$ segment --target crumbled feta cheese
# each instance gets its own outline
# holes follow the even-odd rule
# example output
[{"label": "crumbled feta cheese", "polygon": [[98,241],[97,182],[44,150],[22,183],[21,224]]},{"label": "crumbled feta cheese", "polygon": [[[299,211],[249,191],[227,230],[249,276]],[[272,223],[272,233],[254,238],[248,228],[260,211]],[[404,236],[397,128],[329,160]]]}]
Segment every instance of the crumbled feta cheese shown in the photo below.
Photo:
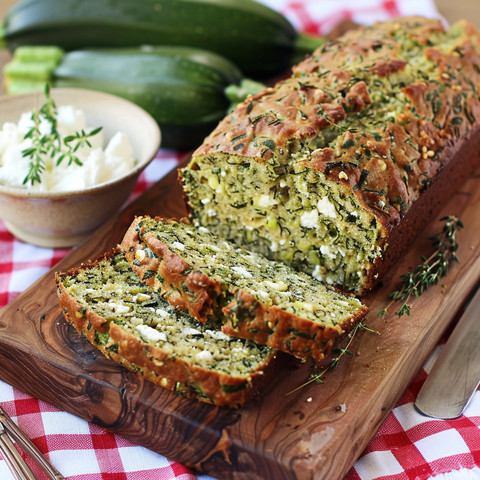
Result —
[{"label": "crumbled feta cheese", "polygon": [[324,281],[324,275],[323,277],[322,267],[319,265],[315,265],[315,267],[311,275],[316,279],[320,281]]},{"label": "crumbled feta cheese", "polygon": [[279,241],[279,245],[283,246],[284,244],[285,246],[286,240],[283,239]]},{"label": "crumbled feta cheese", "polygon": [[131,309],[129,306],[121,304],[117,304],[113,302],[109,302],[109,306],[111,306],[114,312],[117,313],[126,313],[130,311]]},{"label": "crumbled feta cheese", "polygon": [[183,244],[179,242],[175,241],[176,242],[172,242],[171,246],[174,248],[178,248],[177,249],[182,251],[186,249],[185,248],[184,244]]},{"label": "crumbled feta cheese", "polygon": [[281,182],[280,180],[280,187],[283,188],[287,186],[286,182],[282,180]]},{"label": "crumbled feta cheese", "polygon": [[226,176],[226,172],[224,171],[222,171],[221,174],[222,177],[225,177]]},{"label": "crumbled feta cheese", "polygon": [[304,309],[305,310],[310,312],[313,313],[316,311],[316,307],[314,304],[307,302],[295,302],[294,305]]},{"label": "crumbled feta cheese", "polygon": [[324,215],[329,217],[332,218],[336,218],[337,214],[336,213],[335,207],[332,202],[330,202],[329,198],[326,196],[324,197],[318,201],[317,206],[318,211]]},{"label": "crumbled feta cheese", "polygon": [[306,228],[316,228],[318,225],[318,218],[319,218],[317,210],[313,210],[309,212],[305,212],[301,215],[300,220],[301,226],[305,227]]},{"label": "crumbled feta cheese", "polygon": [[[30,181],[24,185],[23,181],[29,170],[30,158],[22,155],[22,151],[32,146],[32,140],[23,138],[33,125],[30,112],[22,114],[18,124],[6,123],[0,133],[0,183],[8,186],[38,191],[67,191],[80,190],[113,180],[123,175],[132,169],[135,163],[132,148],[127,136],[120,131],[112,137],[105,150],[102,149],[104,141],[102,131],[88,139],[91,146],[85,144],[77,149],[75,154],[83,165],[77,165],[74,161],[69,165],[66,159],[57,166],[57,159],[66,151],[65,147],[52,158],[48,155],[42,155],[45,165],[45,169],[40,175],[41,183],[36,182],[33,186]],[[57,129],[63,146],[63,139],[83,130],[87,132],[93,130],[86,125],[85,113],[71,106],[60,106],[57,110]],[[42,136],[51,133],[52,127],[50,122],[41,116],[39,128]],[[71,146],[76,146],[74,141]]]},{"label": "crumbled feta cheese", "polygon": [[208,217],[213,217],[217,215],[217,212],[213,209],[208,209],[206,213]]},{"label": "crumbled feta cheese", "polygon": [[270,250],[273,252],[277,252],[278,250],[278,245],[279,245],[276,241],[272,241],[270,246]]},{"label": "crumbled feta cheese", "polygon": [[130,318],[130,323],[136,326],[143,324],[143,323],[142,319],[134,316]]},{"label": "crumbled feta cheese", "polygon": [[205,330],[205,335],[208,335],[217,340],[227,340],[225,341],[235,340],[221,331],[216,331],[208,330],[209,329]]},{"label": "crumbled feta cheese", "polygon": [[256,291],[257,294],[265,298],[269,297],[269,294],[267,292],[260,290]]},{"label": "crumbled feta cheese", "polygon": [[211,199],[209,198],[205,198],[201,200],[202,205],[203,204],[206,204],[210,203]]},{"label": "crumbled feta cheese", "polygon": [[208,229],[205,227],[202,226],[198,228],[198,232],[201,233],[206,234],[210,233]]},{"label": "crumbled feta cheese", "polygon": [[135,327],[143,337],[149,341],[155,342],[162,341],[166,341],[167,339],[166,334],[146,325],[139,325]]},{"label": "crumbled feta cheese", "polygon": [[272,197],[268,195],[261,195],[258,201],[258,206],[265,208],[278,204],[278,201]]},{"label": "crumbled feta cheese", "polygon": [[267,280],[263,282],[265,285],[275,290],[280,291],[287,291],[288,289],[288,285],[287,285],[281,281],[277,282],[274,282],[268,281]]},{"label": "crumbled feta cheese", "polygon": [[200,246],[204,247],[208,247],[206,248],[213,250],[217,252],[221,252],[221,249],[218,247],[214,245],[206,244],[200,244]]},{"label": "crumbled feta cheese", "polygon": [[158,308],[160,309],[156,309],[155,312],[156,314],[164,318],[168,317],[169,315],[169,313],[165,310]]},{"label": "crumbled feta cheese", "polygon": [[326,245],[322,245],[320,248],[320,251],[322,255],[326,257],[331,259],[335,259],[337,255],[335,255],[337,254],[332,252],[332,248],[330,246]]},{"label": "crumbled feta cheese", "polygon": [[235,271],[238,274],[246,278],[253,278],[253,275],[244,267],[239,266],[235,266],[230,268]]},{"label": "crumbled feta cheese", "polygon": [[189,335],[201,335],[201,332],[198,330],[191,327],[186,327],[183,331],[184,334]]},{"label": "crumbled feta cheese", "polygon": [[212,354],[211,352],[207,350],[204,350],[195,355],[195,359],[197,362],[208,363],[212,363],[214,359]]},{"label": "crumbled feta cheese", "polygon": [[142,293],[139,293],[139,294],[133,297],[133,300],[138,303],[139,302],[144,302],[150,299],[151,297],[150,295]]}]

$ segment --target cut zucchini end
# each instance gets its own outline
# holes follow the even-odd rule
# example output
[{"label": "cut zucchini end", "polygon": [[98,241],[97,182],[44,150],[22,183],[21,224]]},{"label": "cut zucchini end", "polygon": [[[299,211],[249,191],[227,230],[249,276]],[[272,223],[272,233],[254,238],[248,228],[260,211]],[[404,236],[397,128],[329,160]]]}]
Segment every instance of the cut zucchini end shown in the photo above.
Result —
[{"label": "cut zucchini end", "polygon": [[24,46],[16,48],[12,60],[4,66],[3,72],[4,76],[4,85],[5,89],[8,94],[18,94],[44,90],[45,85],[52,82],[53,72],[64,56],[64,52],[61,48],[53,46]]},{"label": "cut zucchini end", "polygon": [[65,53],[64,50],[56,46],[19,46],[14,53],[14,59],[22,63],[44,63],[44,62],[49,64],[53,63],[56,67],[60,63]]}]

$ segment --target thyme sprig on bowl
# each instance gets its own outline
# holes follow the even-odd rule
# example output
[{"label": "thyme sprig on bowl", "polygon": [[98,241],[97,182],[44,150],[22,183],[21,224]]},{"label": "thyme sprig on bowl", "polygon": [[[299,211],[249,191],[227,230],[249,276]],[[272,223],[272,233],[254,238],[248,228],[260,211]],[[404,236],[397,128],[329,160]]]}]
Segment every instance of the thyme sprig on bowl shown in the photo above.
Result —
[{"label": "thyme sprig on bowl", "polygon": [[408,302],[412,296],[418,297],[427,289],[431,286],[437,284],[440,278],[447,274],[451,261],[459,262],[456,252],[458,248],[457,233],[463,226],[462,222],[454,215],[450,215],[441,219],[445,224],[441,232],[430,238],[436,250],[427,258],[422,256],[423,262],[415,268],[413,272],[408,272],[400,277],[401,282],[397,290],[389,294],[392,300],[387,307],[377,313],[379,316],[384,315],[393,304],[398,301],[404,301],[397,314],[399,318],[405,314],[410,316],[411,310],[411,306]]},{"label": "thyme sprig on bowl", "polygon": [[362,322],[359,322],[355,327],[348,335],[349,336],[349,340],[345,348],[337,347],[332,352],[339,353],[339,355],[331,360],[331,362],[318,373],[312,373],[306,382],[301,385],[285,395],[287,396],[301,389],[311,383],[314,382],[321,384],[324,383],[322,377],[328,372],[334,370],[338,366],[339,362],[343,355],[348,354],[346,355],[354,356],[355,354],[349,350],[348,350],[356,334],[360,330],[365,330],[380,336],[379,332],[368,327]]},{"label": "thyme sprig on bowl", "polygon": [[[32,111],[31,118],[33,125],[23,138],[32,140],[32,146],[22,150],[22,156],[30,159],[29,168],[28,173],[23,181],[24,185],[31,181],[32,187],[35,182],[41,183],[41,174],[46,168],[44,156],[49,156],[52,158],[60,154],[56,162],[56,166],[60,165],[64,158],[68,159],[68,165],[75,163],[80,166],[84,165],[75,154],[79,148],[86,144],[91,147],[88,138],[98,134],[102,129],[102,127],[97,128],[88,133],[83,130],[63,139],[63,147],[61,138],[57,128],[57,110],[56,105],[50,94],[50,89],[48,84],[46,84],[45,91],[46,100],[43,106],[39,110],[33,109]],[[40,127],[41,123],[44,118],[51,126],[50,133],[42,133]]]}]

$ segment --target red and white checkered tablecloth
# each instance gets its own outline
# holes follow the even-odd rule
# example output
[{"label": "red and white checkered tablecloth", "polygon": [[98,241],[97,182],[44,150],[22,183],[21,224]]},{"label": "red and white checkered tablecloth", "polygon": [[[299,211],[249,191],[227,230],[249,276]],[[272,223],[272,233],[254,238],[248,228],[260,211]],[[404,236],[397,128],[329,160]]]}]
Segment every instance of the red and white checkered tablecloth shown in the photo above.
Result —
[{"label": "red and white checkered tablecloth", "polygon": [[[349,480],[420,480],[434,477],[439,480],[480,479],[480,393],[477,391],[464,415],[456,420],[444,421],[424,417],[415,411],[413,403],[419,390],[442,347],[439,345],[346,477]],[[3,407],[68,480],[168,480],[176,478],[184,480],[209,480],[208,476],[197,474],[188,468],[132,443],[23,393],[0,381],[0,402]],[[325,34],[341,20],[349,19],[359,23],[369,23],[401,15],[418,14],[428,16],[439,16],[431,0],[262,0],[267,4],[285,14],[298,30],[315,34]],[[54,250],[35,247],[18,241],[8,232],[0,220],[0,308],[7,304],[66,255],[71,250]],[[182,154],[178,152],[161,150],[158,156],[140,177],[132,199],[176,166]],[[10,480],[12,476],[0,456],[0,480]],[[34,473],[43,478],[34,466]]]}]

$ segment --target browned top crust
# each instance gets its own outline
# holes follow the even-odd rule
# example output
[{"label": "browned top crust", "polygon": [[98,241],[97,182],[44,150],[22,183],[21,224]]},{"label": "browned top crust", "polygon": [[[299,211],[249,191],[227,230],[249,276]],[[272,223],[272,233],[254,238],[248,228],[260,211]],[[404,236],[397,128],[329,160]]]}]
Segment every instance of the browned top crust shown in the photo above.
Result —
[{"label": "browned top crust", "polygon": [[[226,117],[198,149],[193,156],[214,154],[220,152],[252,158],[259,162],[273,162],[283,165],[300,161],[307,167],[323,172],[328,179],[344,185],[354,191],[362,205],[375,213],[388,228],[394,226],[431,182],[456,149],[478,125],[480,103],[477,89],[480,84],[479,34],[476,28],[465,20],[459,22],[446,31],[438,20],[410,17],[388,21],[351,31],[336,41],[327,43],[294,69],[292,77],[249,98]],[[300,150],[307,153],[301,157],[293,155]]]}]

